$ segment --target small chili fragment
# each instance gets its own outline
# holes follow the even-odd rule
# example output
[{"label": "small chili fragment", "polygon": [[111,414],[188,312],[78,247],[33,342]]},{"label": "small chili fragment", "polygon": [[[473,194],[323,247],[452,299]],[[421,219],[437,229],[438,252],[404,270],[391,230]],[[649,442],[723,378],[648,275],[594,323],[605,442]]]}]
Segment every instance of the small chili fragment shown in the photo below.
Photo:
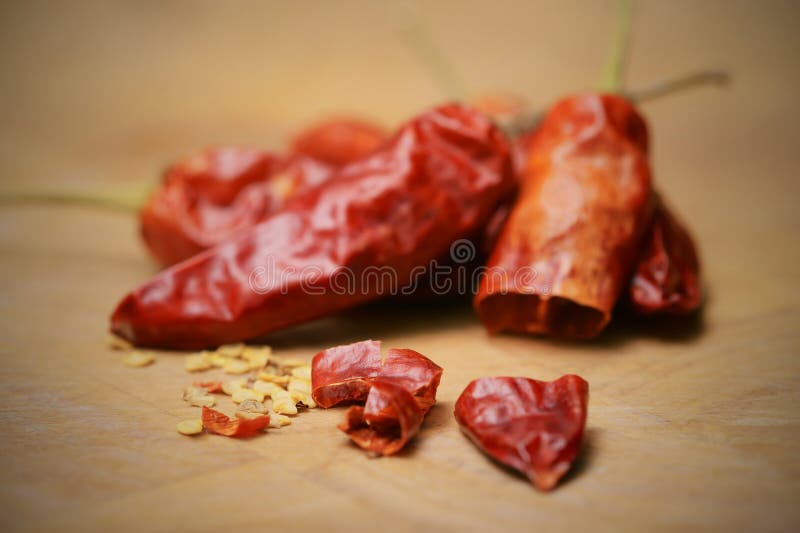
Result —
[{"label": "small chili fragment", "polygon": [[337,427],[344,432],[361,448],[379,455],[392,455],[400,451],[418,432],[424,417],[424,413],[413,396],[401,386],[390,382],[374,381],[371,386],[365,406],[351,406],[346,413],[344,422]]},{"label": "small chili fragment", "polygon": [[213,433],[230,437],[247,437],[258,433],[268,426],[270,419],[269,414],[246,420],[238,418],[233,419],[218,411],[207,407],[202,407],[202,417],[203,427]]},{"label": "small chili fragment", "polygon": [[205,389],[209,394],[221,393],[223,392],[222,383],[221,381],[207,381],[203,382],[194,382],[192,386]]},{"label": "small chili fragment", "polygon": [[312,361],[311,381],[312,397],[320,407],[327,408],[345,402],[360,402],[365,400],[369,393],[371,384],[376,380],[393,383],[405,389],[415,398],[424,413],[435,403],[436,392],[442,375],[442,368],[420,353],[409,349],[389,349],[383,362],[380,355],[381,342],[368,340],[348,345],[331,348],[318,353]]},{"label": "small chili fragment", "polygon": [[700,286],[700,266],[695,245],[691,236],[686,229],[659,197],[656,207],[653,222],[643,242],[632,279],[629,286],[629,295],[632,307],[638,313],[647,315],[658,314],[667,314],[682,315],[691,313],[701,307],[702,293]]},{"label": "small chili fragment", "polygon": [[588,383],[577,375],[566,375],[550,383],[521,377],[493,377],[477,379],[470,383],[457,400],[454,414],[462,430],[481,450],[501,463],[523,472],[539,490],[550,491],[569,469],[579,452],[587,415]]}]

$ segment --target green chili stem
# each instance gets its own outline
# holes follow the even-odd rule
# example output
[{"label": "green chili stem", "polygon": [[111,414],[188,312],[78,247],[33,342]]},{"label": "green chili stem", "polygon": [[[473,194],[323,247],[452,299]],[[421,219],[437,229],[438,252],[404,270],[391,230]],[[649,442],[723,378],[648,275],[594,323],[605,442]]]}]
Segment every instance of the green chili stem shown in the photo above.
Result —
[{"label": "green chili stem", "polygon": [[0,206],[32,203],[58,204],[99,208],[120,212],[137,213],[143,204],[143,199],[138,195],[106,195],[84,191],[40,191],[19,190],[15,191],[0,192]]},{"label": "green chili stem", "polygon": [[466,95],[465,85],[463,80],[458,74],[451,63],[443,53],[441,48],[436,44],[427,28],[423,23],[415,6],[408,5],[403,7],[399,17],[399,31],[419,62],[447,97],[462,101]]},{"label": "green chili stem", "polygon": [[618,0],[616,22],[617,26],[614,35],[614,43],[599,87],[601,91],[614,93],[622,91],[627,62],[631,46],[631,36],[633,13],[634,9],[633,0]]}]

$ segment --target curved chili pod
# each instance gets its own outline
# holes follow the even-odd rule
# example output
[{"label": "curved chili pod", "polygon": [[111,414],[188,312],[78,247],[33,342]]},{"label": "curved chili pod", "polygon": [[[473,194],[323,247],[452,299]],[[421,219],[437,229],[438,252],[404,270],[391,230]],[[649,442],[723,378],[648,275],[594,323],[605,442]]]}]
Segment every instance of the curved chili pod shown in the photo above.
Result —
[{"label": "curved chili pod", "polygon": [[153,256],[163,265],[170,265],[184,260],[224,241],[239,231],[250,228],[260,222],[283,206],[289,198],[327,180],[333,171],[331,166],[306,157],[287,159],[261,150],[237,147],[218,147],[207,149],[175,164],[167,170],[162,184],[149,199],[140,215],[140,230],[144,241]]},{"label": "curved chili pod", "polygon": [[352,405],[345,414],[345,421],[337,427],[345,433],[360,447],[370,452],[382,455],[391,455],[398,452],[418,433],[424,417],[424,412],[410,392],[400,385],[384,381],[372,381],[364,407]]},{"label": "curved chili pod", "polygon": [[481,320],[491,333],[505,330],[581,338],[593,338],[607,325],[615,303],[628,282],[642,236],[648,226],[652,210],[650,174],[646,158],[647,134],[645,122],[626,100],[612,95],[587,94],[562,100],[552,108],[530,141],[519,194],[488,263],[474,303]]},{"label": "curved chili pod", "polygon": [[383,129],[373,123],[358,119],[342,117],[323,121],[308,128],[295,137],[291,144],[291,153],[304,155],[320,161],[339,166],[347,164],[370,154],[380,147],[387,139],[387,135]]},{"label": "curved chili pod", "polygon": [[220,412],[204,406],[202,408],[202,417],[203,427],[209,431],[221,435],[231,437],[244,437],[251,436],[260,432],[269,425],[270,418],[269,415],[260,416],[252,419],[247,419],[231,418]]},{"label": "curved chili pod", "polygon": [[632,307],[636,312],[647,315],[652,314],[688,314],[698,309],[702,301],[700,281],[700,266],[696,249],[692,237],[684,226],[670,211],[663,201],[659,199],[652,224],[645,238],[629,288],[629,296]]},{"label": "curved chili pod", "polygon": [[323,350],[312,359],[312,396],[317,404],[326,408],[345,402],[361,402],[367,398],[371,385],[376,381],[388,382],[401,387],[408,391],[415,399],[423,412],[427,412],[436,401],[436,394],[443,369],[423,355],[411,349],[389,349],[383,361],[380,352],[381,342],[369,340]]},{"label": "curved chili pod", "polygon": [[387,138],[382,129],[365,121],[343,118],[327,121],[306,130],[295,139],[291,155],[286,157],[258,149],[228,146],[209,148],[174,164],[166,171],[161,185],[148,200],[140,215],[141,234],[152,255],[163,265],[175,264],[224,241],[237,232],[252,227],[282,207],[288,199],[329,179],[333,169],[371,154]]},{"label": "curved chili pod", "polygon": [[542,490],[551,490],[569,469],[579,452],[587,416],[588,382],[575,375],[566,375],[550,383],[521,377],[491,377],[473,380],[461,394],[455,405],[455,417],[462,430],[482,451],[501,463],[524,473],[536,487]]},{"label": "curved chili pod", "polygon": [[[486,223],[498,201],[513,187],[508,142],[483,114],[453,103],[429,111],[401,128],[394,138],[372,156],[342,168],[329,182],[293,199],[284,209],[231,240],[166,270],[122,299],[111,317],[111,330],[138,345],[183,349],[201,348],[245,340],[391,294],[391,286],[368,282],[367,269],[389,267],[399,287],[409,283],[416,268],[444,255],[454,240],[474,233]],[[342,289],[342,271],[353,279],[353,290]]]}]

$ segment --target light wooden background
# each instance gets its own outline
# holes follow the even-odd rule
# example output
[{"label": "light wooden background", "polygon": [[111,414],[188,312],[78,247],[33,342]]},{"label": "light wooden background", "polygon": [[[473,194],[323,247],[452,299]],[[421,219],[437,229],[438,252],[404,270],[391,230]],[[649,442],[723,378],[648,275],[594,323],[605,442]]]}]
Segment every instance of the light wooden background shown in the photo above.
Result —
[{"label": "light wooden background", "polygon": [[[709,295],[702,321],[661,327],[620,319],[598,343],[568,344],[515,336],[487,337],[467,306],[457,304],[417,308],[374,307],[273,338],[279,352],[304,358],[329,345],[370,337],[425,353],[445,367],[439,398],[412,450],[400,458],[370,460],[335,430],[342,411],[316,411],[299,417],[292,426],[243,443],[211,435],[192,439],[175,434],[174,423],[196,411],[180,402],[180,388],[190,381],[177,356],[166,354],[148,369],[127,369],[105,345],[107,318],[118,297],[155,271],[138,240],[134,216],[79,208],[28,205],[0,207],[0,528],[7,530],[123,531],[284,529],[363,530],[796,530],[800,529],[800,418],[798,198],[800,5],[796,2],[640,2],[629,87],[698,67],[723,66],[736,76],[729,90],[701,90],[645,105],[654,138],[654,169],[661,187],[700,241]],[[278,146],[287,133],[323,113],[356,112],[391,125],[446,97],[409,51],[398,32],[399,4],[376,2],[4,2],[0,8],[0,154],[2,188],[138,190],[176,156],[212,142],[245,142]],[[502,90],[525,94],[534,106],[544,106],[566,92],[589,87],[597,77],[613,25],[613,2],[451,2],[424,3],[419,15],[473,94]],[[576,372],[591,382],[590,418],[584,455],[575,473],[555,492],[545,495],[483,458],[459,432],[450,413],[459,392],[474,377],[504,373],[549,379]]]}]

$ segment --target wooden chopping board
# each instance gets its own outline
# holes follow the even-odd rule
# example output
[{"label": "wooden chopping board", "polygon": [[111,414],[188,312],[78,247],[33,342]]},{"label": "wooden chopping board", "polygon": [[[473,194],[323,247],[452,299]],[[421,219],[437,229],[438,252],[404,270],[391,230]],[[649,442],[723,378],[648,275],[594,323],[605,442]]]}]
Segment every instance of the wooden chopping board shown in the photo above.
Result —
[{"label": "wooden chopping board", "polygon": [[[797,163],[799,11],[796,3],[641,2],[630,86],[697,66],[723,65],[735,73],[735,85],[725,92],[699,91],[644,106],[653,131],[656,180],[701,242],[709,298],[702,317],[688,323],[653,324],[622,317],[596,343],[574,344],[520,336],[487,336],[464,301],[422,306],[379,304],[269,338],[278,354],[308,358],[323,347],[370,338],[423,352],[445,368],[437,403],[409,452],[394,458],[370,459],[336,430],[342,409],[303,412],[290,426],[244,442],[211,435],[190,439],[175,433],[175,422],[198,414],[180,400],[180,389],[195,378],[183,372],[181,355],[164,353],[147,369],[129,369],[106,345],[107,317],[119,296],[155,272],[137,238],[134,216],[79,208],[29,205],[0,207],[0,419],[4,431],[0,441],[0,526],[3,530],[120,531],[283,529],[360,530],[797,530],[800,525],[800,464],[796,452],[800,429],[798,194]],[[89,183],[119,189],[139,184],[180,154],[213,142],[278,144],[287,132],[323,112],[355,110],[393,124],[443,97],[397,36],[395,7],[363,2],[192,4],[2,5],[0,20],[4,96],[0,102],[0,145],[3,185],[57,189]],[[473,91],[524,88],[535,105],[545,105],[567,89],[584,87],[597,71],[612,25],[613,4],[513,2],[465,7],[456,1],[421,8],[421,17]],[[556,492],[545,494],[483,457],[458,430],[452,416],[453,403],[468,381],[485,375],[521,375],[550,380],[566,373],[578,373],[591,383],[588,432],[580,462]]]}]

